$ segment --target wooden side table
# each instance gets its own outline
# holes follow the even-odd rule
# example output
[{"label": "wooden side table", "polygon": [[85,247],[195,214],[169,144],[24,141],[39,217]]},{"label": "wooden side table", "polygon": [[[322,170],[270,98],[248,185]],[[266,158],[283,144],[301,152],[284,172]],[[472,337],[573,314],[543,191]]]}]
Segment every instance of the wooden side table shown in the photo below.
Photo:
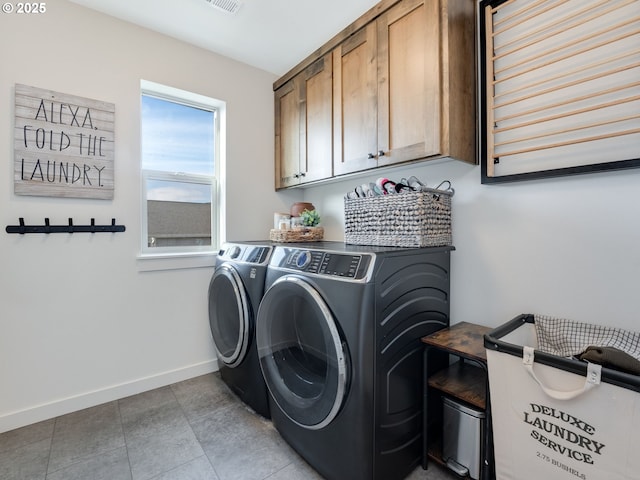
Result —
[{"label": "wooden side table", "polygon": [[[425,345],[424,356],[424,367],[425,377],[423,387],[424,396],[423,401],[423,468],[427,469],[429,458],[444,465],[441,448],[442,440],[442,418],[441,407],[435,419],[430,396],[437,391],[470,405],[485,413],[485,423],[481,449],[480,480],[492,480],[494,467],[493,448],[486,353],[484,345],[484,335],[492,329],[472,323],[462,322],[422,338]],[[442,355],[442,352],[458,357],[458,361],[432,373],[430,363],[433,355]]]}]

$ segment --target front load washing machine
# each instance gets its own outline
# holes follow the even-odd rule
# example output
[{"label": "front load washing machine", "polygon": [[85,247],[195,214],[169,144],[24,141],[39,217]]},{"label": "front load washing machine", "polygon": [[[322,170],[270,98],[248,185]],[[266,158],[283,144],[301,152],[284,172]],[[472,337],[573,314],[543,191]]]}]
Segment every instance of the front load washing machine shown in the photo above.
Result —
[{"label": "front load washing machine", "polygon": [[209,319],[212,336],[218,359],[221,377],[240,399],[257,413],[268,419],[270,415],[267,389],[260,370],[255,339],[255,319],[259,304],[263,296],[267,267],[273,248],[267,243],[239,242],[225,244],[218,254],[213,275],[209,287]]},{"label": "front load washing machine", "polygon": [[323,476],[330,480],[402,479],[418,466],[422,456],[422,417],[423,347],[420,338],[449,325],[450,247],[413,249],[346,245],[342,243],[324,242],[303,247],[296,245],[274,247],[267,274],[265,292],[258,313],[256,334],[261,368],[271,396],[271,419],[282,437]]}]

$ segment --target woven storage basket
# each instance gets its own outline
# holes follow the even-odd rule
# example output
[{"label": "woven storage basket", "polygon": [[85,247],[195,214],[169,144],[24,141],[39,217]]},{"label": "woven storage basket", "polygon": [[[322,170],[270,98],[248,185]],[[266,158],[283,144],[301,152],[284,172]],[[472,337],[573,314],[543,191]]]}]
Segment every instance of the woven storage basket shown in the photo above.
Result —
[{"label": "woven storage basket", "polygon": [[323,227],[296,227],[296,228],[285,230],[270,229],[270,240],[274,242],[280,242],[284,243],[291,242],[310,242],[321,241],[323,238],[324,231]]},{"label": "woven storage basket", "polygon": [[414,247],[446,246],[452,244],[451,216],[451,199],[454,191],[423,188],[421,192],[410,192],[353,199],[345,199],[345,242],[350,244],[388,246]]}]

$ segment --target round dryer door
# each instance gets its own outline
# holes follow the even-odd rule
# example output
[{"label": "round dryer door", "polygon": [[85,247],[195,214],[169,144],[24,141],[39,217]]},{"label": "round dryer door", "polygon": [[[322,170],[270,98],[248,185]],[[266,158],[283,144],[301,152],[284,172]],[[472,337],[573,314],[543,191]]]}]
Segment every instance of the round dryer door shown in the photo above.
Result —
[{"label": "round dryer door", "polygon": [[226,366],[234,367],[241,363],[246,354],[249,342],[250,326],[250,313],[246,291],[240,277],[235,268],[228,264],[223,264],[216,269],[209,286],[209,321],[215,348],[219,358]]},{"label": "round dryer door", "polygon": [[347,378],[346,353],[337,327],[329,308],[316,289],[302,279],[292,276],[284,276],[277,280],[266,292],[261,302],[256,323],[256,338],[260,363],[265,381],[273,398],[282,412],[298,425],[311,429],[319,429],[329,424],[338,413],[346,393]]}]

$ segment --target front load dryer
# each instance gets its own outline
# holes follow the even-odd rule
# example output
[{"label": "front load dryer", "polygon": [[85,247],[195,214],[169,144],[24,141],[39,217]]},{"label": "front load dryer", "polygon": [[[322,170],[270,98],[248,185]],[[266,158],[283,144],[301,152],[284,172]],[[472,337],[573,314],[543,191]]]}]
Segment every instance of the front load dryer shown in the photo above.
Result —
[{"label": "front load dryer", "polygon": [[258,307],[264,293],[265,277],[272,249],[268,243],[262,244],[251,242],[226,243],[218,254],[213,275],[210,282],[208,294],[209,323],[218,360],[221,377],[242,401],[260,415],[269,418],[268,393],[260,370],[255,341],[255,323]]},{"label": "front load dryer", "polygon": [[356,246],[322,241],[318,244],[279,246],[274,248],[266,279],[266,290],[259,308],[256,333],[260,363],[270,394],[271,419],[282,437],[327,480],[389,480],[402,479],[420,465],[422,456],[422,429],[423,337],[449,325],[450,247],[424,248],[418,249]]}]

